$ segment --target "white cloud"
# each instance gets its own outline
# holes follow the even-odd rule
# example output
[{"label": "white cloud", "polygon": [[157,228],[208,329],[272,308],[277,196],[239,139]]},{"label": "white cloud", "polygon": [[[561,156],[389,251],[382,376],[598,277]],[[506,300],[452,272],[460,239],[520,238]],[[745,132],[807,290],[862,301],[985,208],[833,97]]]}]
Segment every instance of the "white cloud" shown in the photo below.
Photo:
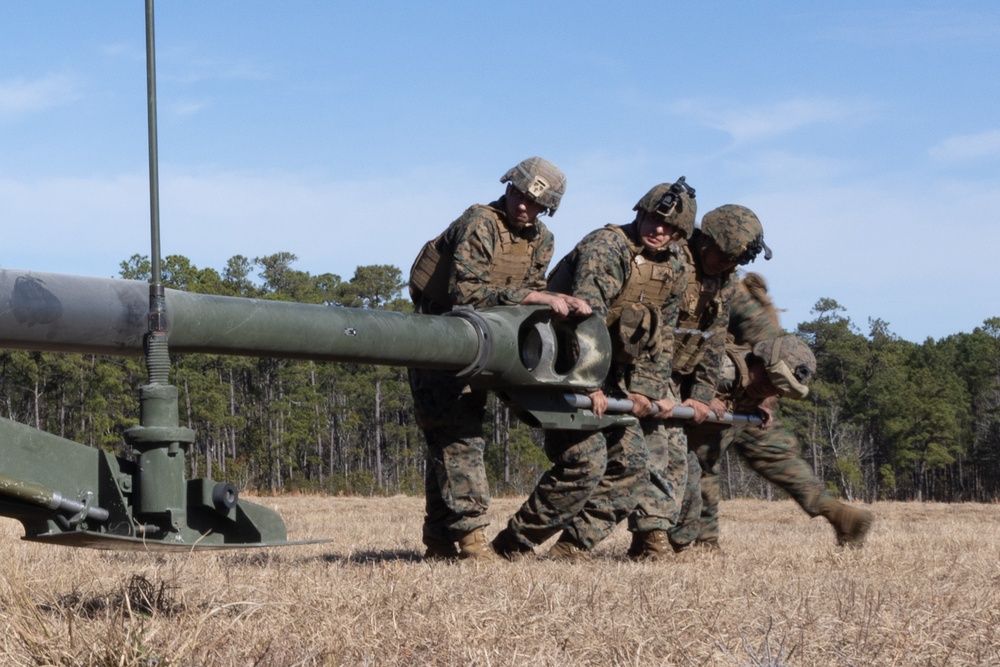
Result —
[{"label": "white cloud", "polygon": [[732,107],[726,107],[719,103],[703,100],[683,100],[671,105],[670,110],[675,113],[689,117],[702,124],[729,134],[734,142],[738,144],[761,140],[789,133],[808,126],[853,121],[870,115],[875,106],[871,103],[817,98],[795,98],[765,105]]},{"label": "white cloud", "polygon": [[75,99],[77,95],[74,82],[70,77],[62,75],[50,75],[39,79],[33,80],[16,79],[0,83],[0,118],[11,117],[25,113],[55,106],[66,103]]},{"label": "white cloud", "polygon": [[159,76],[165,80],[186,84],[194,84],[209,81],[234,80],[244,80],[259,81],[271,78],[274,74],[271,66],[258,63],[252,58],[239,59],[218,57],[204,54],[196,47],[182,47],[171,49],[157,56],[158,62]]},{"label": "white cloud", "polygon": [[853,165],[850,161],[812,156],[798,155],[783,151],[770,150],[758,153],[740,161],[731,163],[734,175],[755,183],[770,181],[788,183],[822,182],[839,177],[851,170]]},{"label": "white cloud", "polygon": [[948,138],[930,149],[929,153],[932,158],[943,161],[954,162],[973,160],[986,157],[1000,156],[1000,130],[990,130],[981,133],[968,135],[958,135]]},{"label": "white cloud", "polygon": [[[866,331],[868,317],[882,318],[900,336],[916,342],[972,329],[999,313],[994,295],[1000,292],[1000,275],[993,271],[995,248],[1000,247],[1000,224],[989,212],[1000,210],[1000,186],[990,183],[937,183],[931,193],[920,179],[883,179],[835,186],[775,179],[769,188],[756,187],[743,193],[723,188],[724,196],[753,209],[761,218],[775,259],[747,266],[767,276],[787,328],[814,318],[809,311],[821,296],[838,300],[858,327]],[[486,203],[503,191],[492,171],[470,173],[467,165],[425,165],[385,176],[346,181],[304,173],[270,172],[243,173],[161,167],[161,245],[164,255],[183,254],[199,267],[221,270],[227,259],[237,254],[253,257],[289,250],[300,257],[295,267],[314,274],[329,272],[349,278],[357,266],[388,263],[407,271],[417,250],[473,202]],[[108,277],[133,253],[148,254],[148,183],[144,172],[107,178],[50,179],[36,182],[0,180],[0,219],[5,220],[5,242],[0,261],[3,267]],[[579,163],[563,165],[573,176],[570,194],[556,216],[545,220],[557,237],[556,260],[586,233],[607,223],[623,224],[631,219],[631,207],[651,182],[629,177],[624,188],[608,182],[608,174],[636,170],[631,161],[591,153]],[[706,187],[702,213],[722,203]]]},{"label": "white cloud", "polygon": [[172,113],[178,116],[187,117],[195,115],[211,105],[209,102],[201,101],[179,101],[170,105],[170,109]]}]

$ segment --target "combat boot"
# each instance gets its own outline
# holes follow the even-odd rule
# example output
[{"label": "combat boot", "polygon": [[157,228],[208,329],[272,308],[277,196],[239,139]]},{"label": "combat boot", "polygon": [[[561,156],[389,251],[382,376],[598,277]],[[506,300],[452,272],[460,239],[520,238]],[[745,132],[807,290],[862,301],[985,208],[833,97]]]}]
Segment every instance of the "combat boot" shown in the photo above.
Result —
[{"label": "combat boot", "polygon": [[870,529],[874,518],[870,511],[854,507],[833,498],[826,498],[821,501],[819,509],[821,514],[828,520],[835,530],[838,546],[846,546],[856,548],[863,546],[866,536]]},{"label": "combat boot", "polygon": [[567,562],[576,562],[589,560],[590,556],[590,552],[585,548],[581,546],[569,537],[564,532],[550,549],[547,554],[546,559]]},{"label": "combat boot", "polygon": [[491,544],[493,552],[498,556],[512,562],[516,562],[533,558],[535,554],[531,548],[519,542],[510,528],[504,528],[494,539]]},{"label": "combat boot", "polygon": [[454,542],[441,542],[435,541],[426,544],[426,549],[423,558],[426,560],[453,560],[459,558],[460,553]]},{"label": "combat boot", "polygon": [[458,539],[459,559],[463,560],[490,561],[496,561],[500,560],[487,541],[484,528],[480,527],[469,531],[458,534]]},{"label": "combat boot", "polygon": [[673,553],[673,549],[670,543],[667,533],[662,530],[652,530],[645,532],[639,533],[642,548],[638,555],[633,557],[635,560],[658,560],[667,557]]}]

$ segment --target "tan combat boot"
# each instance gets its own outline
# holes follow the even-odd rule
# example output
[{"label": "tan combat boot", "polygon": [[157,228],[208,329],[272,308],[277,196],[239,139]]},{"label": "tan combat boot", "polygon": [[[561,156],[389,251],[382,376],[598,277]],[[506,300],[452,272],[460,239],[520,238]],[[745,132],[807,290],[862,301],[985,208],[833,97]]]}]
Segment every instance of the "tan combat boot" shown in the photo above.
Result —
[{"label": "tan combat boot", "polygon": [[859,549],[864,544],[865,538],[871,527],[874,517],[870,511],[848,505],[836,499],[830,498],[821,501],[819,509],[821,514],[828,520],[835,529],[838,546],[846,546]]},{"label": "tan combat boot", "polygon": [[589,560],[590,554],[588,550],[580,546],[563,533],[554,545],[549,550],[546,557],[547,560],[555,560],[567,562],[577,562]]},{"label": "tan combat boot", "polygon": [[500,557],[512,562],[517,562],[523,560],[532,559],[535,555],[532,549],[520,543],[516,538],[510,528],[505,528],[495,537],[491,544],[493,552]]},{"label": "tan combat boot", "polygon": [[487,562],[501,560],[491,547],[486,537],[484,528],[480,527],[467,532],[458,534],[458,539],[459,559],[464,560],[473,560]]},{"label": "tan combat boot", "polygon": [[638,555],[633,558],[638,560],[657,560],[665,558],[673,554],[674,552],[666,532],[662,530],[654,530],[640,533],[639,534],[642,548]]}]

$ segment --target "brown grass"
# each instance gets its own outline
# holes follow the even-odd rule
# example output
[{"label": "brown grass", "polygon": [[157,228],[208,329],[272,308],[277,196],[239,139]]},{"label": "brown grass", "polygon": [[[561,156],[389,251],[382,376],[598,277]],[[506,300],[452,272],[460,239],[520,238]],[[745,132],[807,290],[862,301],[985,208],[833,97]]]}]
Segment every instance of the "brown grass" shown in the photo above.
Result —
[{"label": "brown grass", "polygon": [[[81,550],[22,542],[20,524],[0,518],[0,663],[7,665],[724,665],[741,666],[878,665],[1000,665],[1000,535],[997,506],[880,503],[869,545],[858,551],[835,548],[832,532],[823,519],[810,520],[791,502],[734,501],[723,504],[724,557],[694,550],[664,562],[637,564],[624,559],[628,535],[622,528],[586,563],[427,564],[419,558],[422,501],[414,498],[322,498],[301,496],[258,500],[284,515],[292,539],[332,537],[333,543],[294,547],[171,555]],[[498,500],[493,507],[492,535],[517,505],[517,500]]]}]

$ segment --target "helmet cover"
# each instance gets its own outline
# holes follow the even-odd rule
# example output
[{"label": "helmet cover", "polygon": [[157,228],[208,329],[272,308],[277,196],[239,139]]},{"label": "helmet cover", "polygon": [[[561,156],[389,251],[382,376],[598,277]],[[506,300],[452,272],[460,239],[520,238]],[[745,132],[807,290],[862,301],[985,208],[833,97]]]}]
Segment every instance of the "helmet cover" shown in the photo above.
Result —
[{"label": "helmet cover", "polygon": [[510,183],[522,193],[530,197],[548,210],[548,215],[553,215],[558,207],[566,188],[566,178],[563,172],[555,165],[549,161],[539,157],[531,157],[521,162],[506,172],[500,179],[501,183]]},{"label": "helmet cover", "polygon": [[805,342],[791,334],[762,341],[753,346],[752,351],[755,356],[762,360],[765,365],[769,379],[778,391],[780,396],[795,399],[805,398],[809,392],[808,385],[816,371],[817,364],[814,354]]}]

